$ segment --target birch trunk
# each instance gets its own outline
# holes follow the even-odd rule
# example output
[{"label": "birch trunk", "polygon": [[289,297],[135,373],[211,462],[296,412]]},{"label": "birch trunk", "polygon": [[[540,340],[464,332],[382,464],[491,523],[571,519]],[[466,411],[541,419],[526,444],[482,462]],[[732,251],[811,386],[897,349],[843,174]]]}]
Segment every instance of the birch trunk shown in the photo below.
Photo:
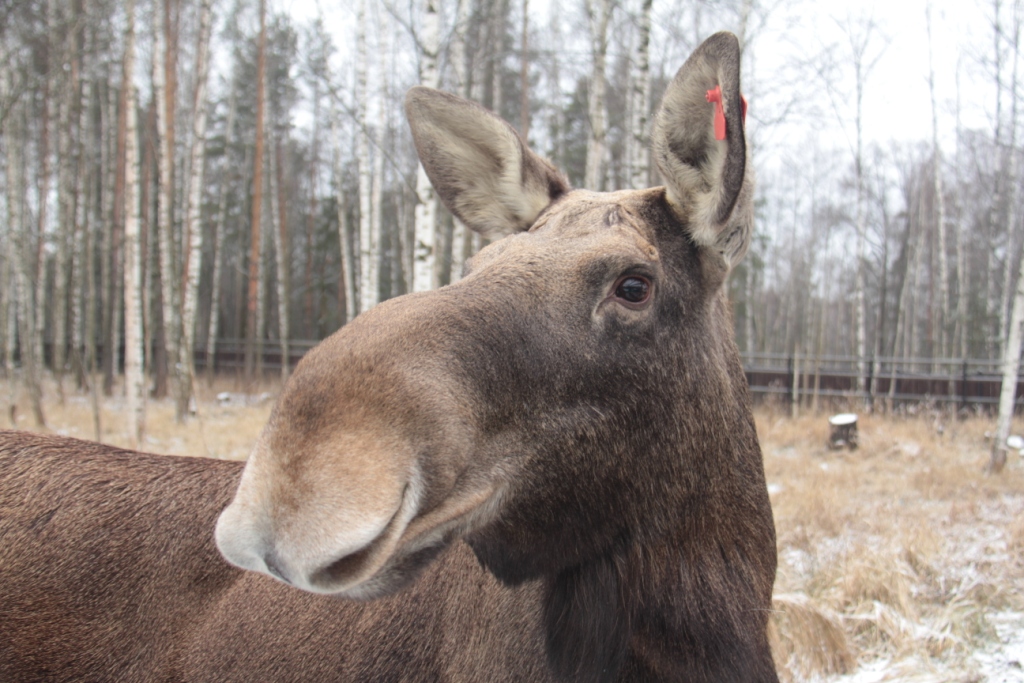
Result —
[{"label": "birch trunk", "polygon": [[[458,0],[455,25],[450,50],[458,91],[464,98],[471,98],[471,81],[467,59],[467,34],[472,11],[471,0]],[[458,218],[453,217],[452,247],[450,275],[450,282],[454,282],[461,278],[466,260],[470,254],[472,243],[472,234]]]},{"label": "birch trunk", "polygon": [[960,87],[959,82],[960,66],[958,62],[956,79],[957,99],[956,145],[956,159],[954,164],[956,183],[956,190],[953,194],[955,205],[956,224],[957,274],[957,306],[955,339],[957,346],[956,354],[962,358],[966,358],[968,354],[967,317],[967,308],[970,279],[967,255],[966,234],[964,223],[962,205],[960,199],[962,185],[961,181],[962,145],[962,128],[960,118]]},{"label": "birch trunk", "polygon": [[175,420],[183,423],[187,411],[189,390],[181,351],[182,331],[180,284],[180,272],[173,230],[174,170],[174,119],[175,97],[169,37],[169,0],[165,0],[154,8],[153,87],[156,99],[157,145],[157,164],[159,172],[158,212],[156,226],[159,237],[161,294],[165,344],[172,396],[175,402]]},{"label": "birch trunk", "polygon": [[281,146],[279,140],[271,154],[270,180],[272,185],[270,195],[272,220],[276,222],[273,232],[277,271],[276,288],[278,311],[278,328],[281,357],[281,378],[283,383],[288,378],[290,353],[289,343],[290,329],[290,309],[289,304],[290,292],[289,243],[288,238],[286,205],[282,191],[282,175],[280,166]]},{"label": "birch trunk", "polygon": [[611,0],[586,0],[586,8],[590,27],[592,70],[589,84],[588,103],[588,114],[590,125],[590,135],[588,140],[584,188],[600,192],[603,188],[602,164],[605,156],[606,122],[605,102],[606,94],[606,60],[608,44],[608,27],[612,10]]},{"label": "birch trunk", "polygon": [[313,272],[316,261],[314,254],[315,234],[315,225],[319,212],[318,205],[320,166],[320,100],[319,79],[314,79],[312,86],[313,117],[311,135],[311,157],[309,165],[308,192],[308,206],[305,223],[305,245],[303,283],[303,319],[307,324],[300,333],[309,338],[317,338],[319,334],[319,327],[316,322],[319,318],[319,312],[314,313]]},{"label": "birch trunk", "polygon": [[[57,68],[54,62],[61,49],[58,27],[57,0],[47,0],[47,20],[49,59],[48,71],[44,85],[39,155],[40,167],[40,176],[38,200],[38,219],[36,235],[36,251],[34,260],[34,280],[35,288],[34,301],[39,302],[45,301],[46,275],[46,234],[49,227],[49,201],[52,172],[50,161],[51,102],[58,88],[58,74],[61,70]],[[32,338],[26,348],[33,357],[33,366],[41,372],[44,365],[44,346],[45,312],[33,314]],[[34,412],[41,414],[41,406],[34,407]],[[33,396],[41,399],[41,392],[37,391]]]},{"label": "birch trunk", "polygon": [[195,66],[195,88],[193,102],[193,126],[190,156],[190,169],[183,240],[185,247],[184,270],[185,292],[182,313],[182,354],[185,365],[182,380],[186,385],[181,394],[186,402],[182,412],[187,409],[187,402],[191,395],[194,375],[194,349],[196,336],[197,302],[203,243],[203,231],[201,223],[201,200],[204,181],[204,171],[203,164],[207,115],[208,54],[211,30],[212,0],[203,0],[200,9],[200,23]]},{"label": "birch trunk", "polygon": [[[269,276],[267,265],[267,251],[269,247],[267,239],[268,223],[270,223],[269,230],[273,231],[273,203],[271,181],[273,173],[273,168],[269,168],[263,179],[263,194],[262,201],[271,203],[271,207],[264,206],[260,228],[258,261],[259,265],[259,275],[257,290],[256,328],[255,345],[256,354],[255,363],[255,373],[257,378],[263,379],[264,345],[266,337],[267,289],[267,280]],[[264,147],[265,155],[271,156],[272,144]],[[264,166],[268,166],[268,159],[264,159]]]},{"label": "birch trunk", "polygon": [[[208,383],[212,385],[215,369],[215,359],[216,345],[219,323],[220,296],[223,264],[224,260],[223,248],[228,197],[226,177],[220,181],[220,193],[217,217],[214,227],[214,261],[210,310],[206,346],[206,368],[208,375]],[[228,115],[225,136],[225,169],[230,168],[229,153],[229,146],[233,136],[237,104],[237,92],[232,86],[230,94]]]},{"label": "birch trunk", "polygon": [[4,377],[7,381],[8,393],[8,412],[10,427],[17,427],[16,416],[16,381],[14,373],[14,355],[17,331],[17,301],[13,294],[17,288],[14,265],[16,258],[14,243],[15,236],[11,232],[10,216],[8,214],[3,235],[5,250],[4,258],[0,274],[0,323],[3,327],[3,355]]},{"label": "birch trunk", "polygon": [[522,0],[522,14],[520,58],[520,134],[525,142],[529,145],[530,113],[529,82],[528,19],[529,0]]},{"label": "birch trunk", "polygon": [[253,190],[250,250],[247,298],[245,374],[250,386],[254,378],[254,349],[256,338],[256,323],[260,274],[260,236],[262,213],[262,196],[264,149],[264,121],[266,66],[266,0],[259,0],[259,20],[260,30],[258,44],[257,77],[256,91],[257,96],[255,130],[256,134],[255,149],[253,157],[254,168],[252,183]]},{"label": "birch trunk", "polygon": [[120,283],[123,279],[119,270],[120,261],[117,257],[116,236],[119,227],[123,206],[122,187],[124,159],[123,155],[126,123],[126,113],[123,106],[124,86],[118,91],[108,84],[107,99],[107,119],[114,128],[110,141],[104,148],[107,154],[107,166],[105,174],[106,188],[103,195],[104,212],[103,263],[102,280],[104,303],[102,315],[103,339],[103,391],[105,396],[112,396],[118,363],[119,345],[119,327],[116,321],[121,308]]},{"label": "birch trunk", "polygon": [[[74,215],[72,164],[71,160],[72,128],[72,113],[74,109],[74,97],[78,87],[78,57],[72,57],[70,73],[64,82],[64,95],[59,116],[58,141],[58,206],[59,210],[55,275],[52,313],[53,345],[52,360],[53,370],[57,383],[60,402],[64,404],[63,375],[66,362],[67,338],[68,273]],[[73,32],[69,31],[65,43],[67,52],[74,52],[67,44],[73,39]]]},{"label": "birch trunk", "polygon": [[[14,296],[20,285],[20,266],[16,266],[21,260],[18,247],[21,237],[19,230],[21,223],[16,181],[18,152],[14,149],[21,137],[17,119],[19,114],[14,106],[8,113],[8,122],[5,131],[6,177],[5,220],[0,230],[4,252],[0,280],[0,313],[2,317],[4,340],[4,373],[8,386],[8,414],[11,427],[17,427],[17,408],[16,383],[14,375],[14,354],[17,341],[18,296]],[[2,72],[0,76],[0,101],[8,101],[10,72]],[[23,366],[25,357],[25,346],[23,342],[22,349]]]},{"label": "birch trunk", "polygon": [[630,106],[631,119],[630,126],[631,143],[629,164],[630,168],[630,186],[635,189],[643,189],[649,187],[650,150],[647,133],[648,125],[648,111],[651,94],[649,49],[650,45],[651,21],[653,0],[641,0],[641,9],[638,28],[638,39],[636,51],[636,65],[633,77]]},{"label": "birch trunk", "polygon": [[138,165],[137,117],[134,85],[135,34],[134,29],[134,0],[127,0],[124,69],[125,111],[126,115],[124,215],[125,219],[124,242],[125,366],[125,378],[127,402],[128,426],[133,449],[140,445],[145,429],[145,398],[144,387],[141,308],[142,267],[139,238]]},{"label": "birch trunk", "polygon": [[[414,227],[415,251],[413,274],[413,291],[424,291],[436,288],[439,282],[436,254],[437,197],[421,163],[418,168],[416,191],[419,202],[416,207]],[[423,0],[423,7],[419,73],[420,85],[435,88],[439,86],[438,58],[440,25],[438,0]]]},{"label": "birch trunk", "polygon": [[369,59],[367,37],[369,20],[367,0],[360,0],[358,17],[356,91],[358,119],[356,131],[358,176],[360,280],[359,289],[360,300],[359,311],[363,312],[373,307],[377,303],[378,282],[376,278],[375,247],[373,236],[373,189],[372,166],[370,156],[370,95],[367,75]]},{"label": "birch trunk", "polygon": [[1006,440],[1009,434],[1013,415],[1019,370],[1024,322],[1024,266],[1022,272],[1018,274],[1018,282],[1012,305],[1009,328],[1009,334],[1004,347],[1005,349],[1002,359],[1002,381],[999,402],[996,433],[993,440],[988,468],[990,472],[999,473],[1005,465],[1007,455]]},{"label": "birch trunk", "polygon": [[388,127],[388,115],[387,111],[388,93],[387,77],[388,44],[387,35],[390,30],[386,13],[382,13],[378,30],[379,75],[377,124],[375,130],[371,206],[371,253],[373,298],[374,304],[380,300],[380,275],[384,241],[382,200],[384,180],[384,153],[385,137]]},{"label": "birch trunk", "polygon": [[[84,344],[84,313],[85,303],[84,278],[92,276],[84,267],[86,234],[89,229],[87,189],[89,185],[90,166],[87,161],[91,151],[89,128],[89,118],[91,99],[91,79],[86,65],[83,61],[80,66],[82,76],[78,112],[77,169],[75,175],[75,204],[70,288],[71,316],[71,362],[77,385],[81,389],[85,389]],[[90,28],[88,3],[83,0],[80,9],[83,26],[82,61],[90,55]]]},{"label": "birch trunk", "polygon": [[336,203],[337,211],[337,226],[339,234],[344,302],[345,300],[344,323],[351,321],[356,315],[355,260],[351,243],[350,229],[347,221],[343,182],[342,159],[340,143],[340,130],[337,113],[332,104],[331,119],[331,124],[333,143],[333,171],[338,194]]},{"label": "birch trunk", "polygon": [[1013,3],[1013,63],[1010,87],[1011,99],[1009,129],[1009,143],[1006,150],[1005,181],[1009,189],[1009,196],[1006,208],[1006,222],[1005,227],[1006,243],[999,312],[1000,348],[1009,335],[1008,329],[1011,300],[1011,293],[1013,289],[1013,274],[1018,270],[1016,242],[1015,238],[1019,196],[1019,189],[1017,181],[1018,165],[1018,153],[1016,147],[1016,141],[1018,106],[1017,85],[1018,81],[1019,45],[1020,26],[1018,10],[1019,0]]},{"label": "birch trunk", "polygon": [[939,318],[940,330],[940,356],[944,358],[949,355],[948,321],[950,313],[949,279],[947,253],[945,196],[943,186],[941,152],[938,141],[937,118],[937,107],[935,95],[935,81],[932,50],[931,17],[931,6],[929,2],[926,12],[929,52],[929,86],[932,118],[933,186],[935,196],[938,245],[940,301],[941,310]]},{"label": "birch trunk", "polygon": [[988,337],[994,341],[994,347],[997,357],[1003,357],[1003,316],[996,298],[996,286],[994,277],[996,252],[994,247],[995,235],[999,225],[999,217],[1002,207],[1003,182],[1007,169],[1007,154],[1003,147],[1001,130],[1002,120],[1002,64],[1000,44],[1002,31],[1000,19],[1000,0],[993,0],[993,30],[996,103],[994,133],[994,145],[999,162],[999,167],[993,182],[993,191],[989,214],[989,230],[990,248],[986,251],[987,261],[984,271],[985,282],[986,306],[990,321],[994,321],[995,329],[989,329]]},{"label": "birch trunk", "polygon": [[[17,332],[22,354],[24,386],[29,395],[37,428],[45,428],[46,422],[41,400],[40,371],[38,360],[32,350],[33,333],[38,320],[36,316],[38,308],[32,301],[32,266],[31,251],[25,217],[25,173],[23,152],[26,136],[28,114],[25,102],[17,102],[11,108],[5,130],[7,142],[7,177],[8,231],[12,238],[10,246],[13,266],[15,271]],[[0,71],[0,91],[10,91],[9,74]]]}]

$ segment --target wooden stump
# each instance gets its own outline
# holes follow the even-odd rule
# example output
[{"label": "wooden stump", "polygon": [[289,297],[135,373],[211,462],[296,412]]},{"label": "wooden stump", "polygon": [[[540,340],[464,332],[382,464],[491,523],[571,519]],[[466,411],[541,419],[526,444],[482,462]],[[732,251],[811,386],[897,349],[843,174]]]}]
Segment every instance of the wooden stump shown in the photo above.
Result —
[{"label": "wooden stump", "polygon": [[829,418],[830,432],[827,446],[831,450],[838,450],[845,447],[854,450],[858,447],[857,415],[852,413],[842,413],[834,415]]}]

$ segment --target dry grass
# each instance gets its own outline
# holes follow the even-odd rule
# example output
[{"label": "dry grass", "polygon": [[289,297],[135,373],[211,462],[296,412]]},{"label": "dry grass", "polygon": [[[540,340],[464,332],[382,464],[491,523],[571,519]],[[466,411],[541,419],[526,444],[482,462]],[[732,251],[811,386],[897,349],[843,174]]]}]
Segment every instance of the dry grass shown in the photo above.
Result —
[{"label": "dry grass", "polygon": [[[231,378],[217,378],[213,387],[209,387],[204,379],[200,378],[197,392],[199,397],[194,414],[183,423],[175,422],[173,402],[168,398],[148,401],[145,438],[139,449],[157,453],[183,455],[197,455],[225,459],[246,459],[260,430],[267,420],[279,387],[279,382],[266,382],[247,394],[243,391],[240,383]],[[50,378],[44,386],[44,407],[48,426],[41,430],[35,425],[27,395],[4,380],[0,380],[0,396],[5,407],[0,426],[53,433],[97,441],[94,405],[92,395],[76,390],[72,378],[65,378],[65,400],[61,405],[56,383]],[[99,400],[100,436],[98,440],[122,447],[130,447],[122,388],[116,387],[113,397]],[[15,421],[11,422],[8,408],[12,395],[16,406]],[[227,401],[217,401],[217,395],[230,394]]]},{"label": "dry grass", "polygon": [[[998,642],[997,629],[1024,612],[1024,466],[1014,453],[1001,476],[988,476],[982,471],[989,455],[985,432],[994,428],[991,420],[980,418],[940,425],[933,414],[910,417],[860,416],[860,450],[832,452],[825,448],[828,429],[825,415],[791,418],[766,408],[756,414],[777,528],[779,562],[771,637],[783,681],[825,680],[874,666],[875,675],[850,681],[984,681],[975,654]],[[247,455],[269,414],[278,384],[265,384],[252,401],[246,401],[235,381],[221,378],[213,388],[201,386],[197,417],[176,425],[170,400],[150,401],[145,451],[241,459]],[[62,407],[52,380],[46,387],[49,429],[58,433],[94,439],[92,399],[69,388]],[[100,411],[104,442],[127,446],[122,398],[103,399]],[[34,428],[27,401],[15,391],[18,428]],[[229,403],[215,400],[220,392],[233,393]],[[10,386],[0,380],[0,396],[9,396]]]},{"label": "dry grass", "polygon": [[824,415],[787,418],[765,408],[756,415],[776,521],[779,554],[773,644],[783,680],[819,680],[854,670],[857,663],[886,662],[884,674],[871,680],[910,680],[908,672],[931,672],[923,680],[980,680],[974,653],[993,645],[997,637],[990,618],[997,612],[1024,610],[1024,467],[1014,454],[1001,476],[986,476],[983,469],[989,455],[985,432],[994,428],[990,420],[979,418],[942,424],[933,414],[910,417],[860,416],[860,450],[832,452],[824,448],[829,429]]}]

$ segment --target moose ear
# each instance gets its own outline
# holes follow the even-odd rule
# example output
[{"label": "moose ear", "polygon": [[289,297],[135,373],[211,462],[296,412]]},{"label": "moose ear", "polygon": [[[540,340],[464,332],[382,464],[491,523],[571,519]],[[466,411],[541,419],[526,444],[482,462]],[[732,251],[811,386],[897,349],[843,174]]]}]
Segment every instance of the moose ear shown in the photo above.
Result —
[{"label": "moose ear", "polygon": [[[722,32],[710,37],[701,44],[680,69],[666,91],[652,131],[652,143],[659,170],[666,182],[668,201],[697,244],[721,253],[728,268],[736,264],[748,249],[753,223],[753,173],[747,167],[743,103],[740,92],[740,50],[737,38],[732,33]],[[724,122],[716,109],[720,106],[724,114]]]},{"label": "moose ear", "polygon": [[471,229],[488,237],[494,238],[529,229],[539,214],[555,199],[569,190],[568,181],[545,160],[531,151],[511,126],[482,107],[454,95],[417,85],[405,97],[405,108],[418,155],[430,180],[447,208]]}]

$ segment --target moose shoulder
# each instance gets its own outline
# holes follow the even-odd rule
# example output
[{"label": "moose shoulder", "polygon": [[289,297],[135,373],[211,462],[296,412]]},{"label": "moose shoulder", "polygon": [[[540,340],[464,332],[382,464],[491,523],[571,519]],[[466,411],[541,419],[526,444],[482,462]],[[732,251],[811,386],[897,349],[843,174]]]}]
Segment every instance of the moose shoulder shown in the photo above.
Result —
[{"label": "moose shoulder", "polygon": [[[477,105],[438,91],[414,87],[405,106],[421,161],[445,205],[471,229],[497,239],[470,261],[461,281],[439,290],[391,299],[364,313],[307,354],[285,387],[244,469],[228,464],[101,452],[103,447],[13,435],[0,438],[1,565],[15,589],[0,594],[0,617],[17,613],[21,621],[0,623],[0,673],[8,680],[97,678],[185,680],[776,681],[766,630],[776,563],[774,528],[744,375],[734,343],[723,283],[749,244],[753,182],[746,160],[737,40],[723,32],[704,41],[667,89],[651,137],[665,187],[608,193],[571,190],[562,175],[529,149],[510,126]],[[26,493],[60,480],[76,483],[46,500]],[[217,550],[243,573],[220,562],[208,535],[222,506],[215,532]]]}]

